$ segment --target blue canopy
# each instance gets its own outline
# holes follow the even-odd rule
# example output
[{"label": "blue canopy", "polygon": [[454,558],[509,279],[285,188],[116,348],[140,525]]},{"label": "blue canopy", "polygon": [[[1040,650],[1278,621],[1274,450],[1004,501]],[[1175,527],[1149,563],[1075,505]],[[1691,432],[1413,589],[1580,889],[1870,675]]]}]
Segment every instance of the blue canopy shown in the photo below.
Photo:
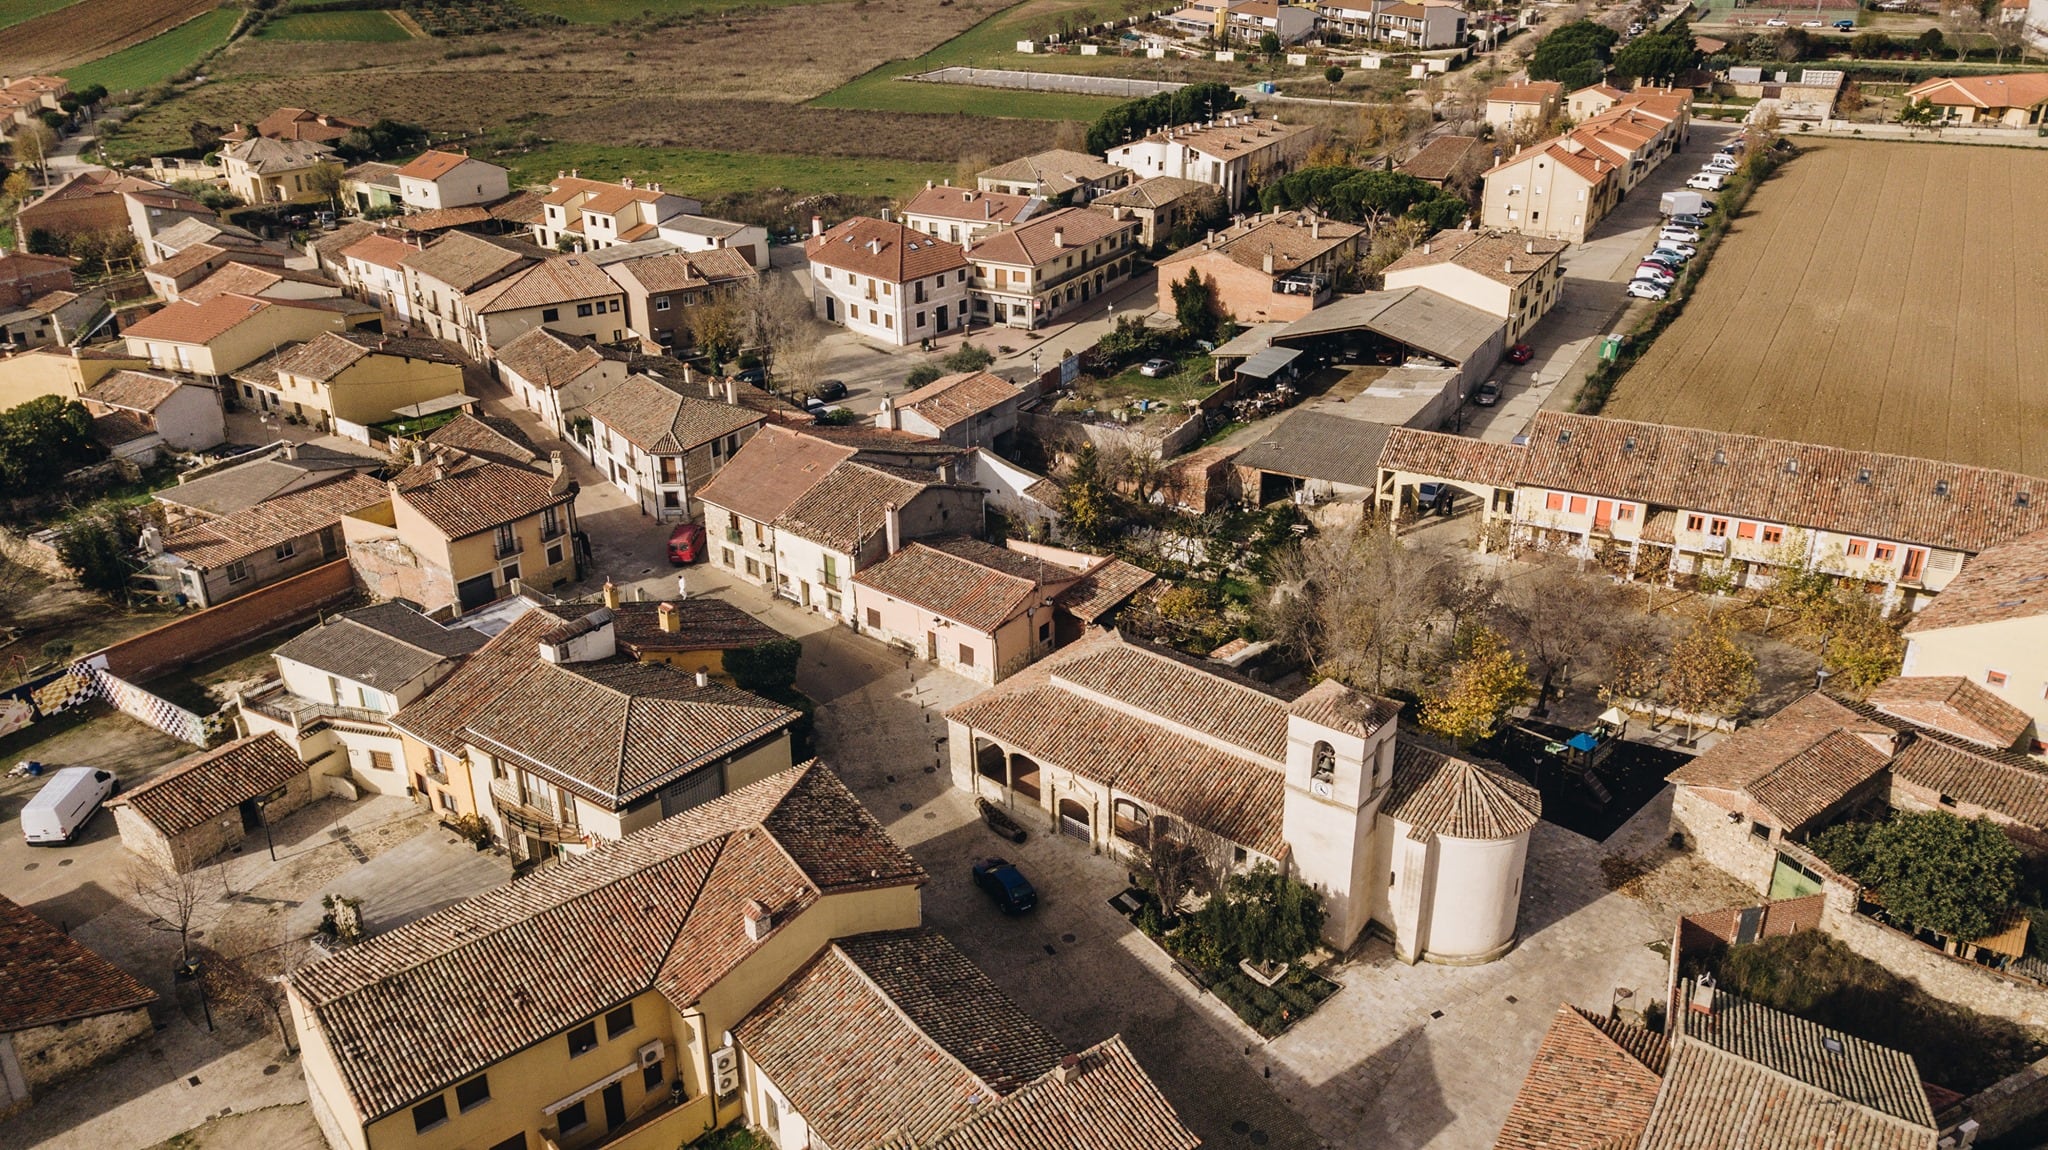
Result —
[{"label": "blue canopy", "polygon": [[1592,733],[1580,732],[1571,737],[1566,743],[1571,749],[1582,752],[1590,752],[1597,748],[1599,741]]}]

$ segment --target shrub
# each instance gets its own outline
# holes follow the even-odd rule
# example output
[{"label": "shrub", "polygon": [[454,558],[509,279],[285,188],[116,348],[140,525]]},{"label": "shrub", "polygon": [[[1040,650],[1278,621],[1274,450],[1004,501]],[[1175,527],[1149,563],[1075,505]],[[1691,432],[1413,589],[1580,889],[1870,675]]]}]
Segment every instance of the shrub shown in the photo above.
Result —
[{"label": "shrub", "polygon": [[968,343],[963,343],[961,347],[944,357],[941,362],[948,372],[959,373],[978,371],[990,366],[995,360],[995,355],[984,348]]},{"label": "shrub", "polygon": [[1340,82],[1344,78],[1345,70],[1335,64],[1325,69],[1324,77],[1327,82],[1334,85]]},{"label": "shrub", "polygon": [[797,639],[778,638],[756,646],[726,652],[723,667],[740,689],[772,697],[792,690],[802,653],[802,645]]},{"label": "shrub", "polygon": [[926,362],[915,367],[906,375],[906,385],[912,389],[920,388],[934,382],[945,374],[944,369],[936,363]]}]

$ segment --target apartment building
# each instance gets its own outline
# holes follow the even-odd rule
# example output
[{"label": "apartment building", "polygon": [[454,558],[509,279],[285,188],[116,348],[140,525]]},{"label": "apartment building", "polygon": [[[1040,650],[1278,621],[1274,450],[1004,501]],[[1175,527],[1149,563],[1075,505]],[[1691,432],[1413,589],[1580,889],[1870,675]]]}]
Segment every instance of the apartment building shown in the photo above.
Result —
[{"label": "apartment building", "polygon": [[487,358],[522,333],[544,326],[571,335],[584,335],[609,343],[623,342],[629,335],[625,290],[588,254],[550,256],[465,293],[460,304],[470,318],[471,334],[478,356]]},{"label": "apartment building", "polygon": [[1504,319],[1507,324],[1504,340],[1511,347],[1562,299],[1563,285],[1562,255],[1568,245],[1562,241],[1541,239],[1487,229],[1439,231],[1383,270],[1384,288],[1422,287]]},{"label": "apartment building", "polygon": [[1554,81],[1528,81],[1494,86],[1487,92],[1484,118],[1496,133],[1510,133],[1528,130],[1532,126],[1549,125],[1558,113],[1564,93],[1562,85]]},{"label": "apartment building", "polygon": [[913,229],[953,244],[971,244],[990,233],[1020,223],[1035,213],[1048,209],[1046,201],[1036,196],[989,192],[927,181],[925,189],[902,206],[902,222]]},{"label": "apartment building", "polygon": [[1078,308],[1129,279],[1137,268],[1139,223],[1120,212],[1065,207],[990,235],[968,248],[964,256],[972,267],[971,291],[975,320],[1032,330]]},{"label": "apartment building", "polygon": [[1157,309],[1170,315],[1176,308],[1171,289],[1193,272],[1210,285],[1217,309],[1243,323],[1282,323],[1297,320],[1333,298],[1340,280],[1357,260],[1359,242],[1367,230],[1359,226],[1320,218],[1312,211],[1278,211],[1256,215],[1160,260],[1155,268]]},{"label": "apartment building", "polygon": [[1260,119],[1252,112],[1227,112],[1209,126],[1191,124],[1166,128],[1143,138],[1111,148],[1106,157],[1110,163],[1133,172],[1138,180],[1167,175],[1206,183],[1218,189],[1230,209],[1242,207],[1249,187],[1268,183],[1299,166],[1320,136],[1314,125],[1285,124],[1276,119]]},{"label": "apartment building", "polygon": [[694,310],[732,292],[742,290],[758,281],[759,273],[751,262],[746,244],[735,248],[709,248],[693,252],[675,250],[613,261],[606,257],[625,248],[613,248],[589,255],[624,293],[626,325],[630,330],[665,347],[690,347],[695,341],[690,318]]},{"label": "apartment building", "polygon": [[701,214],[703,207],[701,200],[665,191],[660,183],[642,184],[630,176],[614,182],[585,179],[572,172],[560,173],[542,199],[542,220],[533,226],[534,240],[543,247],[558,248],[565,242],[594,249],[656,237],[659,225],[678,216]]},{"label": "apartment building", "polygon": [[902,347],[967,326],[969,319],[968,257],[960,245],[892,221],[857,216],[825,231],[816,226],[807,243],[814,311],[820,319],[882,342]]},{"label": "apartment building", "polygon": [[482,327],[468,304],[468,296],[538,264],[548,253],[524,241],[506,237],[484,237],[462,232],[448,232],[417,252],[399,257],[404,272],[407,309],[414,322],[424,324],[432,337],[457,344],[471,356],[483,357]]},{"label": "apartment building", "polygon": [[1351,38],[1389,44],[1399,48],[1430,50],[1459,47],[1467,40],[1469,15],[1461,5],[1434,0],[1413,3],[1408,0],[1348,0],[1336,3],[1324,3],[1317,6],[1320,30]]},{"label": "apartment building", "polygon": [[346,299],[267,299],[225,292],[201,303],[187,300],[171,303],[126,327],[122,334],[129,354],[147,360],[152,367],[202,375],[216,382],[288,343],[309,340],[331,332],[346,332],[378,323],[382,314],[374,307]]},{"label": "apartment building", "polygon": [[635,500],[643,514],[659,520],[690,520],[697,516],[694,492],[713,477],[765,423],[767,416],[749,409],[680,392],[650,375],[633,373],[587,406],[596,464],[613,484]]},{"label": "apartment building", "polygon": [[369,442],[368,426],[390,420],[402,409],[464,394],[463,362],[438,341],[387,336],[365,332],[331,333],[288,347],[236,374],[233,378],[260,411],[286,411],[303,422]]}]

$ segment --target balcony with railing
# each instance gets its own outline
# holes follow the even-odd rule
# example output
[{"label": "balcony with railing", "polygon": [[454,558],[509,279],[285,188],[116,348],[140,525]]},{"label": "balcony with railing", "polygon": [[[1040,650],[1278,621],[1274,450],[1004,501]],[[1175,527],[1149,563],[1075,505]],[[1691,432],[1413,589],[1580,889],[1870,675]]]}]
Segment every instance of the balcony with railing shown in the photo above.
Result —
[{"label": "balcony with railing", "polygon": [[388,716],[382,712],[305,699],[290,692],[280,680],[270,680],[253,691],[238,693],[238,701],[243,708],[280,723],[290,725],[295,732],[301,732],[318,722],[335,721],[382,725],[387,722]]},{"label": "balcony with railing", "polygon": [[[697,1110],[702,1098],[686,1098],[672,1093],[660,1095],[657,1103],[614,1129],[597,1133],[590,1125],[565,1135],[557,1131],[544,1131],[541,1140],[542,1150],[621,1150],[629,1146],[672,1146],[687,1139],[682,1119],[687,1112]],[[700,1131],[706,1119],[700,1115],[694,1118]],[[672,1130],[654,1131],[665,1124],[673,1126]]]},{"label": "balcony with railing", "polygon": [[583,832],[574,824],[566,824],[553,812],[526,802],[521,796],[515,783],[509,779],[493,779],[490,788],[493,804],[509,828],[548,844],[579,843],[583,841]]},{"label": "balcony with railing", "polygon": [[509,538],[499,537],[494,542],[494,554],[496,558],[502,559],[523,553],[523,542],[515,535]]},{"label": "balcony with railing", "polygon": [[1275,294],[1308,296],[1320,302],[1330,294],[1331,278],[1327,274],[1298,272],[1276,277],[1272,282],[1272,289]]}]

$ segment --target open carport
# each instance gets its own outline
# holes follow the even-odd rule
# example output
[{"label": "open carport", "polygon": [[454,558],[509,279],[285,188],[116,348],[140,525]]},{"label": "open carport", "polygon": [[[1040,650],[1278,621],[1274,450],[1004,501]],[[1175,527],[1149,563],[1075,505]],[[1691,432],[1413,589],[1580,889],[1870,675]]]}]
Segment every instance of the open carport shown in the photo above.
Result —
[{"label": "open carport", "polygon": [[1459,394],[1468,394],[1494,371],[1504,351],[1505,323],[1501,318],[1422,287],[1407,288],[1342,297],[1273,333],[1272,346],[1300,349],[1320,363],[1385,363],[1390,365],[1449,366],[1459,369]]}]

